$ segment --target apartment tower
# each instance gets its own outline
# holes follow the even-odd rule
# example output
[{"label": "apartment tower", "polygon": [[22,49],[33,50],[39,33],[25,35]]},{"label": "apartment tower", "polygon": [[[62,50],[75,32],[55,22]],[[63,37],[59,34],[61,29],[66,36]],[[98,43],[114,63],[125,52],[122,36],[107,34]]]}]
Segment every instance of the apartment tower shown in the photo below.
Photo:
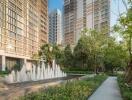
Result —
[{"label": "apartment tower", "polygon": [[53,11],[49,14],[49,43],[54,44],[61,45],[62,41],[62,20],[61,22],[62,18],[61,15],[62,17],[62,15],[60,10],[58,9],[57,9]]},{"label": "apartment tower", "polygon": [[75,45],[78,41],[81,36],[81,31],[85,28],[91,29],[95,29],[99,31],[103,31],[105,33],[109,33],[110,27],[110,0],[64,0],[64,38],[65,44]]},{"label": "apartment tower", "polygon": [[48,42],[48,13],[47,0],[0,0],[0,70],[4,70],[3,71],[6,69],[11,70],[12,68],[13,67],[17,65],[21,66],[23,64],[29,63],[32,58],[33,54],[37,53],[41,45]]}]

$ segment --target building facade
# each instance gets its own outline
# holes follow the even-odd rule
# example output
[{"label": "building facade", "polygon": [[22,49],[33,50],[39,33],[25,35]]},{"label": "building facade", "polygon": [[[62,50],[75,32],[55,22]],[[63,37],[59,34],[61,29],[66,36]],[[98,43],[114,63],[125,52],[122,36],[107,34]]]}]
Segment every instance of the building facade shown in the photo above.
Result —
[{"label": "building facade", "polygon": [[62,15],[60,10],[58,9],[55,10],[49,14],[49,43],[54,44],[61,45],[62,43]]},{"label": "building facade", "polygon": [[85,28],[91,29],[95,29],[99,31],[106,31],[103,33],[109,33],[110,27],[110,0],[64,0],[64,38],[65,44],[75,45],[78,41],[81,36],[81,31]]},{"label": "building facade", "polygon": [[33,54],[37,53],[41,45],[48,42],[48,13],[47,0],[0,0],[0,69],[4,71],[6,68],[10,70],[11,68],[17,64],[21,65],[24,61],[26,63],[27,60],[31,60]]}]

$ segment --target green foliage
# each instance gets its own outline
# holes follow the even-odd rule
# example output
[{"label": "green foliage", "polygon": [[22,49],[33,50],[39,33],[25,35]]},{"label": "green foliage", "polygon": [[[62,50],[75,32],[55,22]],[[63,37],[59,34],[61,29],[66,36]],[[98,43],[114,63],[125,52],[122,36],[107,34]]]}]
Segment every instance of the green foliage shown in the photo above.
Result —
[{"label": "green foliage", "polygon": [[8,72],[10,71],[0,71],[0,76],[4,76],[10,73]]},{"label": "green foliage", "polygon": [[76,67],[73,67],[69,68],[62,68],[63,71],[69,74],[93,74],[93,73],[92,69],[91,71],[87,68]]},{"label": "green foliage", "polygon": [[75,63],[76,61],[75,66],[79,67],[77,66],[82,66],[80,67],[84,68],[86,64],[88,59],[89,51],[87,43],[87,38],[86,37],[82,37],[78,42],[78,43],[74,49],[74,54],[73,52],[74,55],[74,57],[75,61],[74,59]]},{"label": "green foliage", "polygon": [[99,59],[101,59],[101,48],[100,48],[102,44],[103,40],[102,37],[103,35],[98,33],[94,30],[91,30],[89,31],[85,29],[82,33],[83,33],[81,39],[79,40],[77,45],[74,50],[74,57],[76,61],[77,62],[78,62],[76,66],[78,65],[84,68],[90,66],[88,67],[93,67],[94,70],[95,66],[99,66],[101,64]]},{"label": "green foliage", "polygon": [[132,50],[131,46],[132,42],[132,33],[131,35],[132,31],[132,23],[131,25],[132,21],[132,1],[130,0],[129,1],[129,7],[127,11],[127,12],[122,14],[119,19],[119,23],[118,24],[114,26],[114,30],[115,32],[119,32],[123,37],[123,39],[126,44],[127,50],[129,51],[130,57],[132,54],[131,55]]},{"label": "green foliage", "polygon": [[40,59],[39,54],[35,53],[34,55],[33,53],[32,59],[35,60],[39,60]]},{"label": "green foliage", "polygon": [[127,45],[125,45],[127,49],[127,50],[129,53],[129,63],[127,67],[126,75],[126,79],[127,83],[132,83],[132,1],[130,0],[128,0],[128,7],[125,8],[128,8],[126,12],[127,13],[123,13],[120,17],[119,20],[119,23],[118,24],[114,26],[114,31],[120,33],[122,35],[123,39],[123,42]]},{"label": "green foliage", "polygon": [[[94,71],[97,73],[99,69],[103,70],[105,66],[106,71],[107,70],[111,70],[113,72],[114,69],[118,70],[126,65],[129,59],[128,53],[125,47],[125,43],[119,43],[115,41],[115,39],[105,34],[92,30],[85,29],[82,31],[82,35],[77,44],[73,49],[73,53],[72,50],[69,44],[63,49],[56,45],[52,45],[46,44],[42,46],[40,51],[39,54],[43,59],[44,57],[47,63],[52,61],[54,58],[58,64],[66,68],[68,68],[77,70],[77,68],[82,69],[87,69],[87,71]],[[51,48],[52,46],[52,50],[50,50]]]},{"label": "green foliage", "polygon": [[46,60],[47,63],[51,63],[53,59],[54,60],[55,59],[57,64],[58,64],[62,65],[64,60],[63,59],[63,52],[60,48],[60,47],[54,44],[55,45],[46,44],[42,46],[40,52],[39,50],[39,55],[40,57],[38,58],[41,58],[45,60]]},{"label": "green foliage", "polygon": [[68,74],[93,74],[93,71],[78,71],[74,70],[76,71],[64,71]]},{"label": "green foliage", "polygon": [[103,48],[104,56],[104,60],[105,68],[108,69],[109,69],[110,66],[110,70],[113,71],[113,69],[117,69],[115,70],[121,69],[127,66],[128,56],[128,54],[125,48],[124,48],[122,43],[115,42],[112,38],[109,38],[108,42],[108,46]]},{"label": "green foliage", "polygon": [[53,54],[51,50],[52,49],[51,45],[47,44],[46,44],[42,46],[39,52],[39,56],[45,60],[46,60],[47,63],[50,63],[51,62],[53,58]]},{"label": "green foliage", "polygon": [[115,41],[115,39],[105,34],[97,32],[98,31],[93,30],[89,30],[89,32],[86,28],[82,33],[83,33],[82,36],[78,42],[78,43],[74,49],[73,56],[74,54],[74,66],[79,67],[86,69],[87,67],[87,69],[96,71],[100,69],[103,69],[104,65],[106,68],[104,69],[108,70],[118,69],[121,67],[122,67],[126,66],[128,55],[126,50],[127,49],[123,47],[123,43],[119,43]]},{"label": "green foliage", "polygon": [[132,100],[132,85],[127,85],[126,86],[125,81],[123,77],[125,76],[119,75],[118,77],[118,81],[121,91],[122,95],[124,100]]},{"label": "green foliage", "polygon": [[44,89],[38,92],[25,95],[25,96],[19,99],[24,100],[85,100],[87,99],[89,95],[91,95],[94,90],[106,79],[106,76],[100,75],[102,76],[97,76],[94,78],[92,78],[85,80],[76,81],[68,82],[65,84],[60,85],[60,86],[48,88],[46,89]]},{"label": "green foliage", "polygon": [[12,70],[19,71],[21,70],[21,65],[16,63],[13,67]]},{"label": "green foliage", "polygon": [[59,46],[55,45],[53,45],[53,51],[54,59],[55,59],[57,64],[63,65],[64,59],[64,55],[63,50],[60,49]]},{"label": "green foliage", "polygon": [[72,51],[70,45],[67,45],[64,50],[64,66],[67,67],[71,67],[73,63],[73,56]]}]

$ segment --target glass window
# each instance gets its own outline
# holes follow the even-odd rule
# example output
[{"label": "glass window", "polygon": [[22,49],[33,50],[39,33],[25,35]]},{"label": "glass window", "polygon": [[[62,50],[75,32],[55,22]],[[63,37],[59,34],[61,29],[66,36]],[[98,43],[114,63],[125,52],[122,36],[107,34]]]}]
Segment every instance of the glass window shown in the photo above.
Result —
[{"label": "glass window", "polygon": [[9,32],[9,36],[15,38],[15,33],[14,33],[10,31]]},{"label": "glass window", "polygon": [[16,17],[19,22],[20,20],[21,22],[22,18],[21,16],[17,14],[16,16],[18,17]]},{"label": "glass window", "polygon": [[17,35],[18,34],[22,34],[22,29],[21,29],[17,27],[16,30]]}]

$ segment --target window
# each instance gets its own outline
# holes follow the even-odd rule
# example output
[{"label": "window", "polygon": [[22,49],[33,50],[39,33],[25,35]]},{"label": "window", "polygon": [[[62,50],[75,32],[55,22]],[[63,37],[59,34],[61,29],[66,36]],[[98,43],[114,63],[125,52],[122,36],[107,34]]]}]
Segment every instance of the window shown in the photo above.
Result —
[{"label": "window", "polygon": [[22,34],[22,29],[21,29],[17,27],[16,30],[17,35],[18,34]]},{"label": "window", "polygon": [[15,33],[10,31],[9,32],[9,36],[15,38]]}]

